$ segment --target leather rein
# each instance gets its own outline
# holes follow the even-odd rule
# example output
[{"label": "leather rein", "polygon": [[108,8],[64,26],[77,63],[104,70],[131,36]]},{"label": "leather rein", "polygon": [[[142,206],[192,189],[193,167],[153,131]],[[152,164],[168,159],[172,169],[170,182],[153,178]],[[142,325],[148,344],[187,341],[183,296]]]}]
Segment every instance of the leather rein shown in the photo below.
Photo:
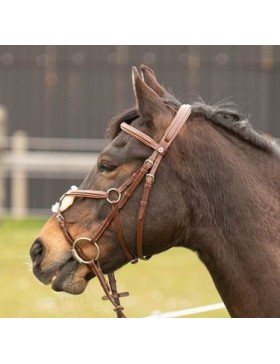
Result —
[{"label": "leather rein", "polygon": [[[109,300],[112,304],[118,318],[125,318],[123,311],[123,307],[120,303],[120,297],[128,296],[128,292],[118,293],[114,273],[108,274],[108,283],[101,269],[99,262],[100,248],[99,250],[98,241],[105,231],[114,220],[115,227],[119,242],[122,249],[129,262],[133,263],[137,263],[139,259],[146,260],[150,257],[143,254],[143,234],[145,215],[150,193],[154,180],[156,171],[162,159],[166,154],[169,147],[184,125],[191,113],[191,105],[182,105],[166,130],[163,137],[159,143],[144,133],[133,127],[123,122],[120,127],[124,132],[153,149],[153,151],[149,158],[145,160],[142,166],[136,171],[118,188],[111,188],[107,191],[91,190],[70,190],[63,195],[60,199],[55,213],[57,220],[66,240],[70,245],[73,258],[80,263],[88,265],[89,269],[98,279],[104,291],[105,295],[102,299]],[[63,200],[66,196],[85,198],[102,199],[106,199],[112,207],[111,211],[98,227],[92,238],[85,237],[73,238],[66,226],[61,207]],[[137,234],[136,251],[136,255],[131,252],[126,244],[120,220],[119,213],[131,196],[144,177],[146,178],[138,215]],[[87,241],[95,246],[96,252],[95,258],[89,259],[84,253],[78,243],[82,241]]]}]

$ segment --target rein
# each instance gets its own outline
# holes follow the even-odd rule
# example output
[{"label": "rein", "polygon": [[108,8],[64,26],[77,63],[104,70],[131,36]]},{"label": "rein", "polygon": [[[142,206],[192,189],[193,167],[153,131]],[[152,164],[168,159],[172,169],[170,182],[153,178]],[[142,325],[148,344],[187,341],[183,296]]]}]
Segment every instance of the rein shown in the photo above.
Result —
[{"label": "rein", "polygon": [[[144,133],[133,127],[123,122],[120,127],[124,132],[138,140],[154,150],[150,157],[144,161],[143,165],[135,172],[118,188],[111,188],[107,191],[87,190],[71,190],[65,193],[60,199],[55,212],[57,220],[66,240],[70,245],[73,258],[80,263],[88,265],[89,269],[98,279],[105,294],[103,299],[111,301],[118,318],[125,318],[123,311],[123,307],[120,303],[120,297],[128,296],[128,292],[118,293],[114,273],[108,274],[108,282],[101,269],[99,262],[100,249],[98,245],[98,241],[113,220],[120,245],[129,262],[133,264],[138,262],[138,259],[147,260],[151,257],[143,254],[143,233],[146,210],[148,203],[150,193],[154,180],[156,171],[162,159],[166,154],[169,147],[184,125],[191,113],[191,105],[182,105],[166,130],[163,137],[159,143]],[[74,239],[67,228],[62,212],[62,204],[65,197],[68,196],[84,198],[106,199],[112,207],[111,211],[99,226],[91,238],[85,237],[81,237]],[[131,196],[144,177],[146,178],[138,215],[136,250],[136,255],[130,251],[125,241],[123,231],[119,217],[119,213]],[[87,241],[95,246],[96,252],[96,257],[90,260],[79,246],[80,241]]]}]

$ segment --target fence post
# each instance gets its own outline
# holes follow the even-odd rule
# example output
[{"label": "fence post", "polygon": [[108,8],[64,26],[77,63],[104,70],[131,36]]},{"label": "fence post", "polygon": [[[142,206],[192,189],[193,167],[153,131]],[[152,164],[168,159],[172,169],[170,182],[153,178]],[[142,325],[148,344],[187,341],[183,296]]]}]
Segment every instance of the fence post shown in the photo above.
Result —
[{"label": "fence post", "polygon": [[7,109],[4,105],[0,105],[0,218],[1,220],[4,214],[5,196],[5,172],[3,166],[2,159],[4,155],[5,147],[5,141],[7,126],[8,113]]},{"label": "fence post", "polygon": [[11,139],[11,148],[12,152],[17,159],[17,163],[11,173],[11,212],[13,217],[17,218],[21,218],[26,216],[27,212],[27,195],[28,191],[27,186],[27,177],[26,172],[22,163],[24,159],[24,154],[26,153],[28,145],[28,140],[26,132],[18,130],[14,133]]}]

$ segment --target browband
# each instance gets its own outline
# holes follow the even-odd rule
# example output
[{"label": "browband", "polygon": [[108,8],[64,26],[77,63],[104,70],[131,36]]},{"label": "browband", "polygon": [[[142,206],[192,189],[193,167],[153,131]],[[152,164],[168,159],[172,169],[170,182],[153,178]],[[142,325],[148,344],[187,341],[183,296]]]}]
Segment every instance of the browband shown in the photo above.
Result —
[{"label": "browband", "polygon": [[191,113],[191,106],[187,104],[183,104],[179,109],[176,115],[166,130],[163,137],[159,143],[158,143],[153,139],[149,136],[139,130],[128,124],[124,122],[120,125],[121,129],[128,134],[163,155],[165,154],[167,149],[174,139],[178,134],[188,118]]}]

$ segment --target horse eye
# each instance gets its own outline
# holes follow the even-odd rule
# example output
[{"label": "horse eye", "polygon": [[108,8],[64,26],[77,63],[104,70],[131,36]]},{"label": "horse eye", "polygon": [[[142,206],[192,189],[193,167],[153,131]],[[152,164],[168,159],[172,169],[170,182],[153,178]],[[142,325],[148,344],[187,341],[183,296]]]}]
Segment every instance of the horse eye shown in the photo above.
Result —
[{"label": "horse eye", "polygon": [[101,172],[110,172],[114,170],[117,167],[107,162],[103,161],[102,160],[99,166],[100,173]]}]

